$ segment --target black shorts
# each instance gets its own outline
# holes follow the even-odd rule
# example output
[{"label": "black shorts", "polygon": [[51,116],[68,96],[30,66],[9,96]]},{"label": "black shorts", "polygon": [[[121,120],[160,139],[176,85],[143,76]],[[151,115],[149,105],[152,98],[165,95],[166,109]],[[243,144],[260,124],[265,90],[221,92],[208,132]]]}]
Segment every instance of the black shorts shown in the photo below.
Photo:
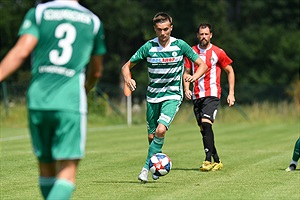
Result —
[{"label": "black shorts", "polygon": [[203,118],[209,119],[213,123],[216,116],[219,103],[220,103],[220,99],[216,97],[210,96],[208,97],[204,97],[199,99],[193,100],[194,108],[194,112],[197,122],[200,127],[202,119]]}]

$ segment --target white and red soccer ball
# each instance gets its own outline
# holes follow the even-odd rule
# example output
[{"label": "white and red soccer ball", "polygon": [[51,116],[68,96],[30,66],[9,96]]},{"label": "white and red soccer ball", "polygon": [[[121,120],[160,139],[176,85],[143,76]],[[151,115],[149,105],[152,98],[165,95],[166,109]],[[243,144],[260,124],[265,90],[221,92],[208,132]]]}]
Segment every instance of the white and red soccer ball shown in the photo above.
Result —
[{"label": "white and red soccer ball", "polygon": [[167,175],[170,171],[172,167],[172,163],[170,159],[166,154],[162,153],[159,153],[155,154],[150,158],[149,165],[150,172],[157,176],[163,176]]}]

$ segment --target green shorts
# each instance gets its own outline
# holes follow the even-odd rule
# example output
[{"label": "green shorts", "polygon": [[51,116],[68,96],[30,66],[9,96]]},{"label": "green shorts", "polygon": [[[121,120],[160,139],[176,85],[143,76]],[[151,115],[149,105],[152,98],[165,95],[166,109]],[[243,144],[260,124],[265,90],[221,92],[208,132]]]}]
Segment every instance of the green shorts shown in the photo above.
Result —
[{"label": "green shorts", "polygon": [[29,110],[29,121],[30,131],[34,153],[39,161],[47,163],[52,162],[56,160],[71,160],[80,159],[84,156],[86,140],[87,120],[86,114],[74,113],[75,112],[53,111],[45,111]]},{"label": "green shorts", "polygon": [[177,100],[168,100],[158,103],[151,103],[147,102],[147,110],[146,114],[147,124],[148,134],[153,134],[155,131],[159,123],[165,125],[167,129],[168,129],[175,116],[178,111],[181,104],[181,101]]}]

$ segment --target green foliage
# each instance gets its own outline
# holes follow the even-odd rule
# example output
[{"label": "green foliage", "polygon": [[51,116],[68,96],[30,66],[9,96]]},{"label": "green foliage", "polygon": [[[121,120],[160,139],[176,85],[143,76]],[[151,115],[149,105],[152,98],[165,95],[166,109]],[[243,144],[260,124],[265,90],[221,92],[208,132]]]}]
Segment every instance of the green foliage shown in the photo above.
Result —
[{"label": "green foliage", "polygon": [[87,96],[88,108],[88,112],[93,112],[97,113],[101,116],[105,115],[107,111],[108,105],[108,103],[105,99],[98,96],[95,89],[92,89]]},{"label": "green foliage", "polygon": [[[291,83],[299,78],[300,49],[299,30],[299,0],[264,0],[217,0],[213,1],[195,0],[184,1],[178,0],[154,0],[150,1],[138,0],[99,1],[95,0],[81,0],[80,3],[89,8],[100,17],[105,27],[106,41],[108,52],[105,58],[105,68],[101,82],[103,89],[111,98],[118,99],[123,91],[118,89],[121,81],[120,68],[140,46],[155,36],[152,23],[152,19],[155,13],[162,11],[168,12],[173,18],[174,27],[172,36],[183,39],[191,45],[198,43],[195,31],[200,22],[210,22],[213,26],[213,37],[212,42],[224,49],[233,60],[233,66],[236,73],[237,86],[245,87],[250,84],[280,85],[288,88]],[[0,57],[2,58],[15,43],[18,30],[26,11],[40,1],[23,0],[0,1],[0,20],[1,42]],[[141,61],[132,71],[139,87],[135,93],[140,100],[144,99],[146,86],[148,81],[145,63]],[[22,77],[16,74],[7,79],[12,82],[19,82]],[[21,70],[29,70],[29,59]],[[224,78],[221,83],[228,82]],[[264,100],[269,99],[267,95]]]},{"label": "green foliage", "polygon": [[16,42],[17,38],[18,31],[27,10],[33,6],[34,6],[34,2],[30,0],[24,0],[20,1],[16,0],[11,0],[7,1],[1,1],[0,6],[0,28],[1,36],[0,40],[1,44],[0,55],[1,60],[8,51],[14,44]]},{"label": "green foliage", "polygon": [[[256,1],[247,0],[238,2],[235,6],[235,10],[238,17],[234,18],[234,27],[238,29],[237,34],[233,40],[233,47],[235,50],[233,53],[234,64],[237,75],[237,81],[241,83],[288,84],[299,78],[300,47],[299,36],[299,0],[294,0],[286,1],[282,0],[276,1],[269,0],[265,1]],[[229,48],[230,53],[233,48]]]},{"label": "green foliage", "polygon": [[[108,53],[105,57],[105,67],[103,76],[101,82],[109,83],[115,86],[119,84],[121,67],[129,58],[144,42],[147,38],[146,34],[153,32],[151,25],[151,18],[149,19],[145,13],[145,9],[139,1],[117,0],[119,1],[101,1],[101,2],[93,0],[86,0],[85,2],[92,11],[99,16],[102,21],[104,25],[106,37],[106,41]],[[111,94],[111,90],[105,91]]]},{"label": "green foliage", "polygon": [[294,102],[297,108],[298,112],[300,112],[300,81],[299,79],[295,81],[289,86],[291,87],[287,90],[287,94],[291,96],[292,97],[293,97]]}]

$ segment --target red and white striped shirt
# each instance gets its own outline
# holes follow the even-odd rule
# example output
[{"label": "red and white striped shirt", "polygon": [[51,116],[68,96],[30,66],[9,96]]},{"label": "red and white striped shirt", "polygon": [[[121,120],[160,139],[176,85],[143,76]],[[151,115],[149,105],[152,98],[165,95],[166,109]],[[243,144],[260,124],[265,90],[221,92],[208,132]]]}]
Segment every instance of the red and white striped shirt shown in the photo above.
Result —
[{"label": "red and white striped shirt", "polygon": [[[193,49],[207,65],[208,69],[204,75],[196,81],[194,82],[193,93],[193,99],[196,99],[209,96],[214,96],[220,98],[221,96],[221,90],[220,81],[222,68],[224,68],[228,65],[232,63],[232,61],[223,50],[216,46],[212,44],[206,49],[201,49],[198,45],[192,46]],[[187,68],[191,69],[194,74],[199,67],[187,58],[185,58],[184,61],[186,69]]]}]

